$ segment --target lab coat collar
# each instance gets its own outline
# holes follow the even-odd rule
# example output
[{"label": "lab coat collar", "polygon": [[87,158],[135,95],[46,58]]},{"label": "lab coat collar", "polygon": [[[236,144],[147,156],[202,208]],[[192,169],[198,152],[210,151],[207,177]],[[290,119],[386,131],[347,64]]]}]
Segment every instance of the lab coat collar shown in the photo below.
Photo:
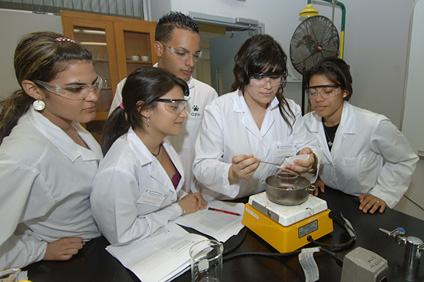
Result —
[{"label": "lab coat collar", "polygon": [[343,134],[353,135],[356,134],[356,120],[354,111],[354,107],[348,102],[344,100],[343,110],[341,119],[340,126],[342,129]]},{"label": "lab coat collar", "polygon": [[[342,113],[341,120],[338,130],[338,132],[343,132],[343,134],[355,134],[356,132],[356,125],[354,115],[354,109],[352,105],[346,101],[344,101],[343,109]],[[312,112],[312,118],[317,122],[311,123],[310,131],[316,133],[320,132],[320,130],[322,127],[322,118],[315,113],[317,112]]]},{"label": "lab coat collar", "polygon": [[191,94],[194,90],[195,84],[194,78],[190,77],[189,81],[186,82],[188,86],[189,90],[189,94],[188,96],[184,96],[184,99],[188,101],[189,100],[191,99]]},{"label": "lab coat collar", "polygon": [[238,90],[234,100],[233,111],[238,112],[245,112],[249,111],[248,107],[245,101],[243,94],[241,90]]},{"label": "lab coat collar", "polygon": [[72,162],[73,162],[80,157],[85,161],[100,160],[102,157],[102,153],[99,145],[92,135],[87,131],[77,122],[73,122],[72,124],[79,135],[88,146],[90,150],[76,144],[62,129],[55,125],[40,113],[34,109],[31,105],[27,112],[29,120],[34,126],[39,131]]},{"label": "lab coat collar", "polygon": [[188,84],[189,89],[195,88],[194,87],[195,85],[194,80],[194,79],[191,75],[190,78],[188,81],[185,82]]},{"label": "lab coat collar", "polygon": [[144,166],[150,163],[154,160],[154,156],[152,155],[145,145],[136,134],[132,128],[131,127],[128,131],[127,137],[128,139],[128,143],[132,150],[136,155],[136,157],[139,161],[141,166]]},{"label": "lab coat collar", "polygon": [[241,121],[246,127],[250,131],[260,140],[264,137],[275,122],[275,115],[271,115],[271,111],[278,110],[278,100],[276,97],[271,101],[271,105],[267,108],[267,112],[264,119],[260,131],[254,121],[247,104],[244,98],[242,91],[238,90],[236,95],[234,97],[234,101],[233,112],[245,113]]},{"label": "lab coat collar", "polygon": [[159,162],[151,153],[145,145],[136,134],[132,128],[130,128],[127,135],[129,145],[139,161],[142,168],[151,164],[150,169],[150,173],[151,177],[172,191],[178,191],[182,188],[184,181],[184,174],[182,164],[171,151],[171,146],[165,139],[163,142],[163,148],[165,149],[174,165],[180,174],[181,175],[181,179],[176,189],[174,189],[172,182],[168,177],[164,177],[164,170],[161,166]]}]

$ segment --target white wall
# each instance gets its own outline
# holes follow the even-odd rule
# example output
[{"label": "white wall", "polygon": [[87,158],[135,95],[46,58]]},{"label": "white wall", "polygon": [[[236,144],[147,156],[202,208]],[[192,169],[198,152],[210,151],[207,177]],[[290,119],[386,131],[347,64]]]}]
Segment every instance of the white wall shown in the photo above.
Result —
[{"label": "white wall", "polygon": [[[424,103],[423,86],[424,52],[423,54],[424,36],[422,29],[424,25],[424,19],[422,16],[424,13],[424,0],[419,0],[414,9],[414,13],[411,25],[410,47],[408,60],[405,93],[405,105],[402,131],[408,139],[416,154],[419,150],[424,152],[424,128],[422,124],[424,119],[424,112],[421,107]],[[424,182],[424,160],[420,160],[414,173],[410,187],[406,194],[407,197],[422,206],[420,208],[404,199],[398,204],[396,208],[405,212],[415,215],[424,220],[424,212],[423,207],[424,199],[424,195],[422,186]]]},{"label": "white wall", "polygon": [[145,0],[147,1],[149,6],[150,6],[150,14],[151,18],[147,20],[155,21],[157,22],[160,18],[163,15],[172,10],[171,5],[171,0]]},{"label": "white wall", "polygon": [[6,98],[13,92],[19,88],[19,86],[15,76],[13,64],[13,57],[16,46],[22,36],[29,33],[37,31],[52,31],[62,33],[61,19],[60,16],[53,15],[39,14],[14,10],[6,10],[0,9],[0,33],[1,43],[0,66],[0,75],[2,83],[0,87],[0,98]]}]

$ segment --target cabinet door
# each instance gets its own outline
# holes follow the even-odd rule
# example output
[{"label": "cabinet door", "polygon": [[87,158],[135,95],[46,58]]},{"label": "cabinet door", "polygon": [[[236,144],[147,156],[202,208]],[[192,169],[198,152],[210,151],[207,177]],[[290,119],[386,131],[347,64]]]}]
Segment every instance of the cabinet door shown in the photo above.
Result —
[{"label": "cabinet door", "polygon": [[61,17],[64,29],[64,35],[73,39],[85,46],[93,53],[95,72],[103,78],[103,86],[96,107],[96,115],[95,120],[86,124],[86,127],[100,143],[101,138],[105,121],[106,121],[117,83],[119,82],[117,70],[117,59],[116,54],[115,39],[113,31],[113,24],[110,22],[95,21],[65,17]]},{"label": "cabinet door", "polygon": [[116,53],[115,40],[113,32],[113,24],[110,22],[94,21],[79,19],[63,18],[64,31],[64,35],[74,39],[89,49],[93,54],[95,64],[94,65],[96,73],[103,78],[103,85],[97,105],[97,111],[96,120],[103,120],[107,119],[107,114],[113,97],[114,89],[119,81],[116,64],[117,60]]},{"label": "cabinet door", "polygon": [[104,82],[97,105],[97,112],[95,120],[86,124],[86,128],[90,131],[97,140],[100,141],[103,129],[117,85],[120,81],[137,68],[145,66],[152,66],[157,60],[157,56],[153,49],[154,37],[156,23],[154,22],[110,16],[94,14],[66,11],[62,11],[61,14],[64,31],[64,35],[74,39],[82,44],[92,51],[95,64],[95,69],[98,75],[102,77]]},{"label": "cabinet door", "polygon": [[146,66],[152,66],[157,60],[157,56],[153,49],[154,37],[156,23],[152,22],[137,20],[127,20],[129,21],[118,22],[114,22],[114,26],[116,39],[117,54],[119,58],[125,58],[118,61],[118,68],[119,78],[122,79],[126,77],[136,69]]}]

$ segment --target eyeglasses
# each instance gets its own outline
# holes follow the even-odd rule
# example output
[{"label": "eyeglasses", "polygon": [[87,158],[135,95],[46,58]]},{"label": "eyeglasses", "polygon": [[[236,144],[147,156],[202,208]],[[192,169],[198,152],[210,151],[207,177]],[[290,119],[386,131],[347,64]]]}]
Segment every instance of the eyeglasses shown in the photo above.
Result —
[{"label": "eyeglasses", "polygon": [[56,85],[41,81],[37,80],[33,80],[37,85],[41,86],[48,91],[68,99],[77,100],[84,100],[88,96],[90,92],[94,92],[95,94],[99,94],[102,87],[102,78],[98,75],[95,81],[92,85],[74,83],[67,85]]},{"label": "eyeglasses", "polygon": [[196,62],[201,58],[202,52],[201,50],[195,52],[191,54],[190,51],[182,47],[171,47],[166,44],[167,43],[161,42],[166,48],[168,48],[171,53],[180,60],[185,61],[189,60],[191,55],[193,58],[194,62]]},{"label": "eyeglasses", "polygon": [[320,94],[322,98],[328,98],[333,97],[339,94],[340,93],[335,90],[341,86],[338,84],[335,85],[321,85],[309,87],[305,90],[306,94],[308,95],[311,100],[313,100],[317,99],[318,92]]},{"label": "eyeglasses", "polygon": [[187,103],[188,103],[187,100],[183,99],[163,99],[158,98],[153,100],[153,101],[164,102],[165,104],[165,109],[172,113],[177,114],[175,115],[180,115],[183,110],[185,110]]},{"label": "eyeglasses", "polygon": [[267,83],[270,83],[270,87],[283,86],[284,86],[285,78],[286,77],[285,73],[281,72],[276,72],[278,73],[262,73],[252,74],[250,77],[250,82],[249,84],[253,87],[258,87],[262,88],[266,86]]}]

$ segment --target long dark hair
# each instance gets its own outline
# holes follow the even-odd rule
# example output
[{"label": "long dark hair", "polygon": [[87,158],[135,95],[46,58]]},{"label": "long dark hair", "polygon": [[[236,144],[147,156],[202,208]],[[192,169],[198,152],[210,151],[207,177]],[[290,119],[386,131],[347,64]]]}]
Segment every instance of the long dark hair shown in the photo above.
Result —
[{"label": "long dark hair", "polygon": [[[151,67],[144,67],[136,70],[128,76],[122,91],[122,105],[114,110],[106,122],[102,142],[102,149],[104,156],[115,141],[122,135],[127,132],[130,127],[134,129],[137,128],[143,129],[143,121],[139,112],[143,109],[154,109],[157,105],[156,98],[160,98],[171,90],[175,86],[181,87],[185,96],[188,96],[188,87],[185,82],[164,69]],[[138,101],[143,101],[141,110],[137,105]]]},{"label": "long dark hair", "polygon": [[[240,48],[234,59],[235,61],[235,66],[233,70],[235,81],[232,85],[232,91],[239,89],[243,92],[246,85],[248,85],[253,74],[267,72],[284,73],[284,82],[287,74],[287,56],[278,42],[276,42],[270,35],[260,34],[259,35],[255,35],[246,40]],[[280,86],[276,96],[279,102],[279,107],[280,113],[284,120],[288,125],[291,131],[296,118],[283,94],[284,83]],[[291,117],[292,122],[288,121]]]},{"label": "long dark hair", "polygon": [[[22,38],[15,49],[14,62],[15,74],[19,84],[24,80],[28,80],[32,81],[37,80],[48,82],[52,80],[61,72],[66,70],[73,61],[92,61],[92,55],[90,51],[82,45],[64,37],[60,34],[52,32],[37,32],[26,35]],[[22,88],[13,93],[10,97],[5,99],[0,102],[0,142],[2,142],[3,138],[9,135],[14,126],[17,124],[18,120],[28,109],[35,99],[26,94]]]}]

